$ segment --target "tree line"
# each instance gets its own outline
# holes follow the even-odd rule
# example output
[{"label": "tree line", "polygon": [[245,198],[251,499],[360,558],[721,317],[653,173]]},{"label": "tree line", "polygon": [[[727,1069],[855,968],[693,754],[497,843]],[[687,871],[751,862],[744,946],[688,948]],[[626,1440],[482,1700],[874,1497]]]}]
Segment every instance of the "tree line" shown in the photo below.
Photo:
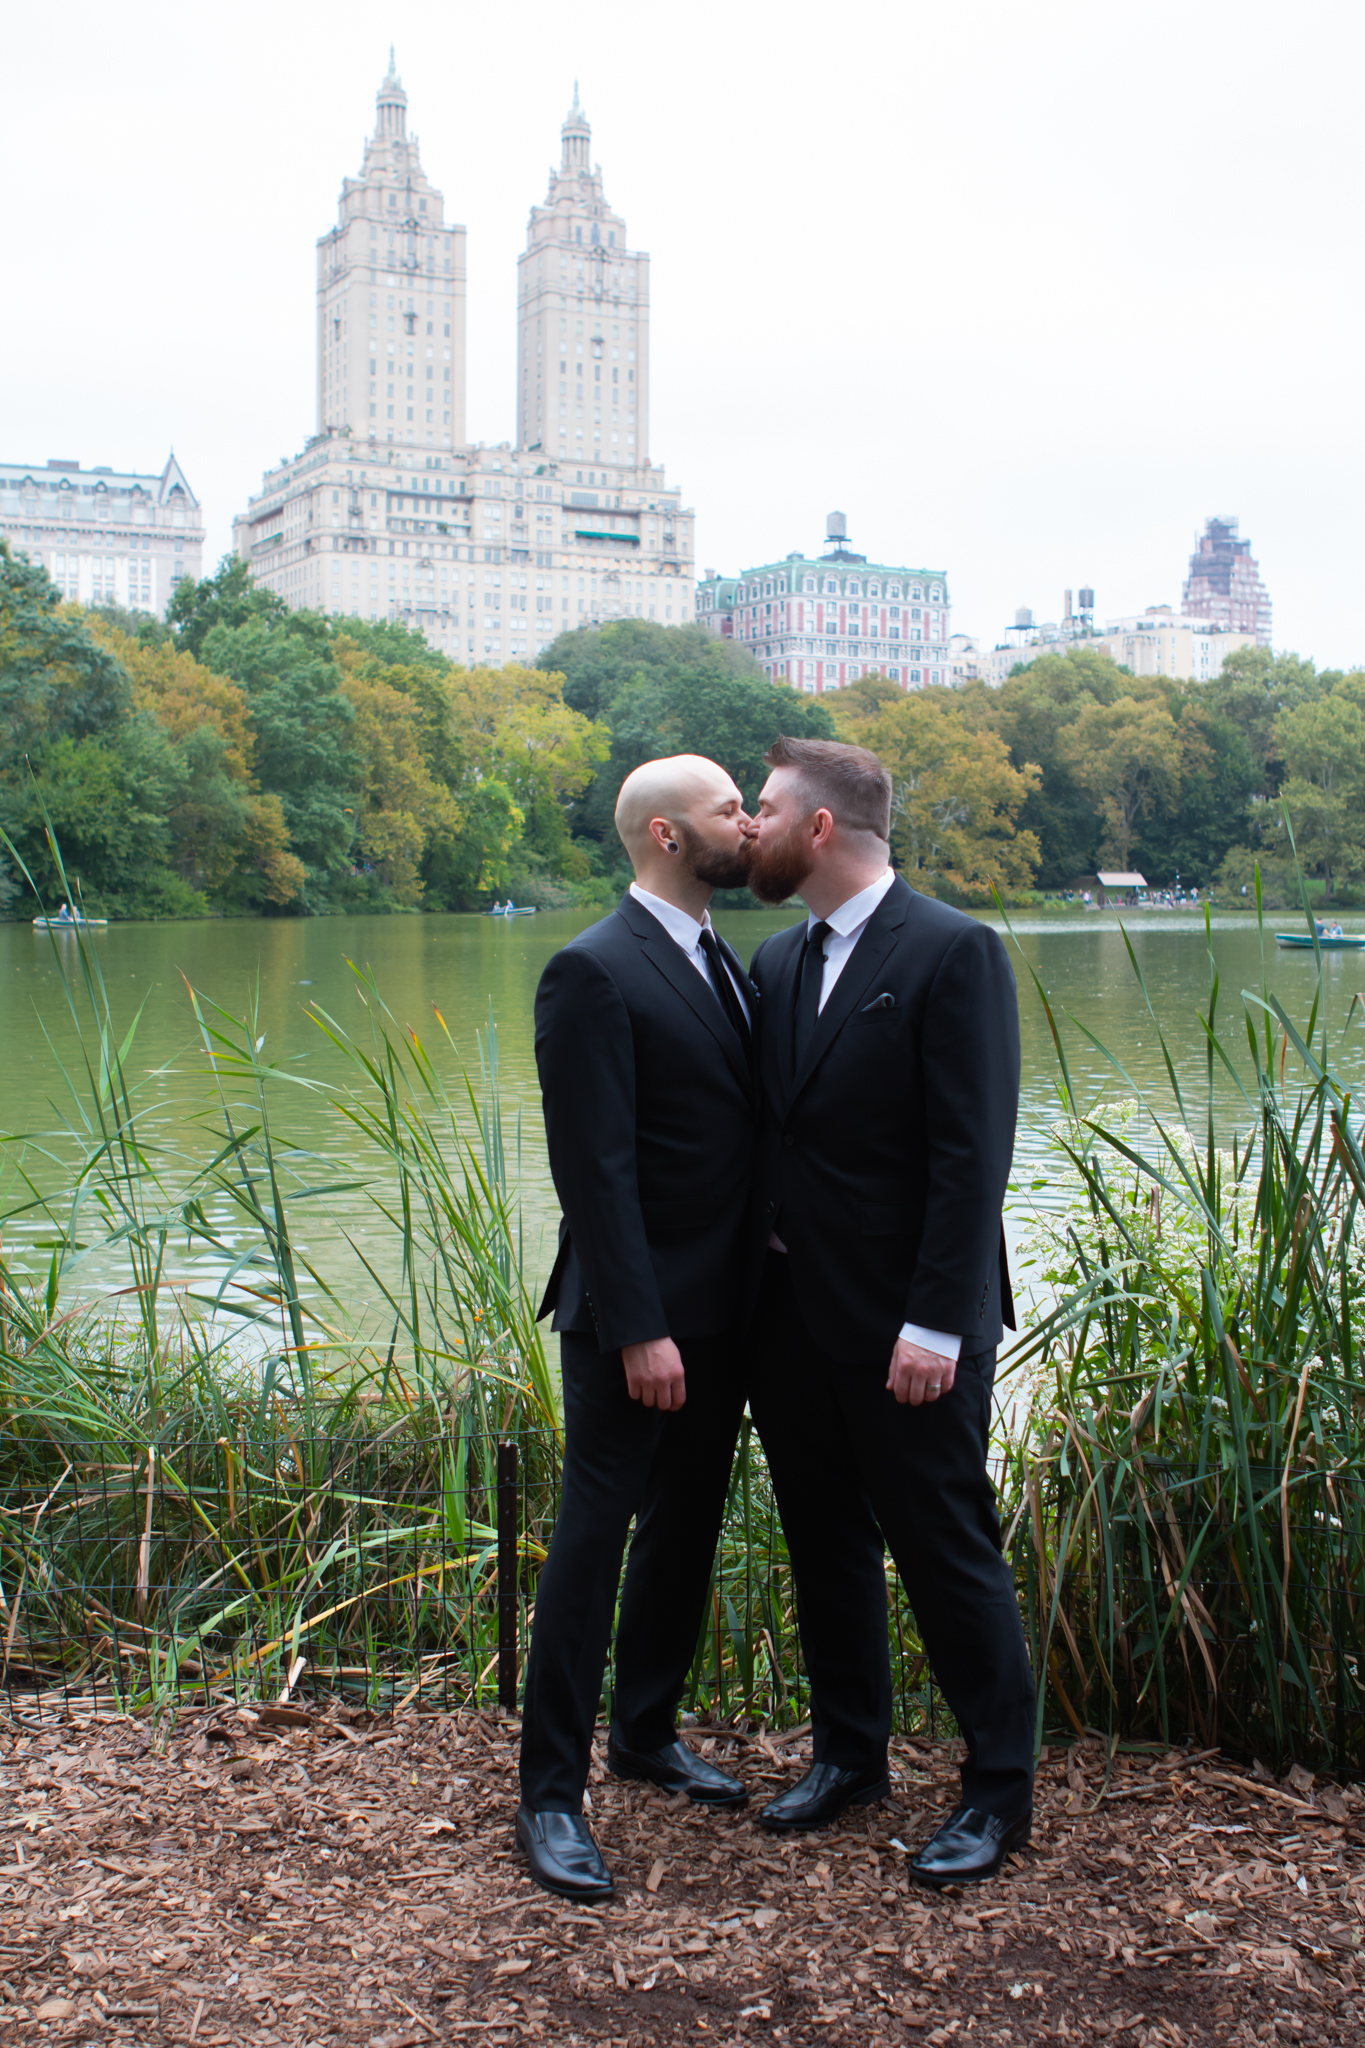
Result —
[{"label": "tree line", "polygon": [[211,579],[181,581],[164,622],[114,608],[66,605],[44,570],[0,542],[0,824],[14,851],[0,857],[0,907],[24,917],[62,894],[49,827],[89,914],[128,917],[478,909],[501,897],[553,906],[610,904],[623,856],[610,824],[616,789],[627,768],[661,748],[707,750],[707,729],[719,730],[753,782],[763,749],[781,728],[830,733],[829,719],[789,691],[785,707],[750,656],[697,630],[638,625],[627,650],[598,648],[579,668],[576,694],[557,665],[460,668],[404,627],[290,610],[231,557]]},{"label": "tree line", "polygon": [[1230,655],[1219,678],[1206,682],[1137,677],[1083,644],[1016,670],[997,691],[977,685],[960,694],[963,722],[1002,741],[1012,767],[1030,782],[1016,820],[1037,841],[1036,887],[1063,890],[1100,867],[1137,870],[1155,885],[1192,884],[1230,896],[1249,884],[1258,863],[1269,901],[1291,900],[1295,855],[1330,895],[1365,880],[1365,671],[1323,671],[1296,656],[1249,648]]},{"label": "tree line", "polygon": [[211,578],[180,583],[165,619],[64,603],[44,570],[0,543],[0,825],[15,852],[0,856],[0,908],[22,917],[61,894],[49,825],[90,914],[129,917],[477,909],[504,897],[548,907],[606,907],[629,878],[611,816],[623,776],[651,755],[694,750],[721,761],[752,804],[763,781],[762,753],[777,733],[856,740],[877,750],[894,778],[894,857],[914,885],[967,903],[1069,888],[1101,866],[1139,867],[1151,882],[1240,890],[1258,859],[1274,900],[1287,894],[1292,861],[1281,801],[1287,805],[1303,864],[1337,895],[1365,878],[1365,673],[1316,672],[1310,663],[1253,650],[1234,656],[1214,684],[1136,678],[1083,645],[1017,670],[1002,686],[904,692],[877,674],[820,700],[771,683],[745,649],[695,628],[627,620],[561,635],[531,667],[459,667],[402,626],[290,610],[232,558]]}]

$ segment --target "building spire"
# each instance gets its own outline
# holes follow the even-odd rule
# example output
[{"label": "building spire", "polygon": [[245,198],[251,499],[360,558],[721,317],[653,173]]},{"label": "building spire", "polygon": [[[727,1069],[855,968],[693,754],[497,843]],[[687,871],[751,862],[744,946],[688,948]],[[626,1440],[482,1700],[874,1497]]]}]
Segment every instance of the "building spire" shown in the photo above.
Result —
[{"label": "building spire", "polygon": [[590,171],[590,126],[580,104],[578,83],[575,79],[572,105],[562,127],[562,171],[567,177]]},{"label": "building spire", "polygon": [[377,114],[376,139],[405,139],[407,97],[396,72],[394,48],[391,44],[388,72],[381,84],[377,97]]}]

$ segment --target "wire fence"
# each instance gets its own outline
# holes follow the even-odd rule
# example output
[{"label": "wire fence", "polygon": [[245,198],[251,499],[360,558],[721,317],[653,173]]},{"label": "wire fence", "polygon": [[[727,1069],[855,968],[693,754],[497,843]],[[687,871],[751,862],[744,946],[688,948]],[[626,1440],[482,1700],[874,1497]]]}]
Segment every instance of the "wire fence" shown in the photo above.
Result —
[{"label": "wire fence", "polygon": [[[0,1434],[0,1688],[12,1712],[69,1712],[74,1706],[167,1709],[176,1703],[334,1697],[376,1709],[517,1706],[540,1566],[547,1552],[559,1498],[559,1443],[551,1429],[416,1436],[400,1426],[372,1436],[316,1439],[279,1432],[160,1453],[144,1441],[95,1445]],[[810,1710],[789,1563],[758,1446],[744,1423],[700,1639],[681,1708],[701,1718],[800,1726]],[[902,1732],[934,1738],[953,1732],[894,1573],[887,1576],[897,1719]]]}]

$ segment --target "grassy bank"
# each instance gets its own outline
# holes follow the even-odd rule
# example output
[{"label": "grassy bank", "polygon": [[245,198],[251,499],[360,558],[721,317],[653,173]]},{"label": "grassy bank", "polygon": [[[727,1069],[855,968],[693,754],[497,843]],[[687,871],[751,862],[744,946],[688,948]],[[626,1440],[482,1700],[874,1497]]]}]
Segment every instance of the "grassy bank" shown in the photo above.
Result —
[{"label": "grassy bank", "polygon": [[[1166,1100],[1148,1099],[1126,1074],[1120,1049],[1105,1049],[1123,1102],[1089,1107],[1076,1096],[1066,1061],[1066,1022],[1047,1011],[1057,1051],[1060,1111],[1053,1140],[1063,1204],[1039,1220],[1031,1250],[1059,1305],[1017,1350],[1012,1372],[1028,1390],[1025,1423],[1009,1452],[1006,1493],[1018,1577],[1048,1718],[1058,1725],[1165,1743],[1187,1737],[1276,1760],[1365,1768],[1365,1695],[1359,1663],[1365,1590],[1365,1386],[1360,1357],[1365,1270],[1357,1235],[1365,1177],[1358,1120],[1325,1032],[1321,970],[1305,1016],[1294,1020],[1265,988],[1240,994],[1248,1063],[1233,1065],[1216,1037],[1221,990],[1210,927],[1205,1080],[1194,1096],[1182,1084],[1155,1016],[1169,1081]],[[1220,1134],[1213,1112],[1215,1075],[1237,1091],[1234,1123]]]},{"label": "grassy bank", "polygon": [[[0,1690],[92,1692],[167,1706],[179,1695],[270,1697],[288,1683],[385,1702],[496,1697],[499,1536],[515,1513],[517,1632],[522,1647],[556,1507],[560,1443],[556,1385],[528,1291],[517,1192],[517,1131],[503,1128],[492,1020],[467,1078],[436,1013],[426,1036],[397,1024],[370,977],[356,973],[364,1026],[353,1034],[316,1004],[309,1014],[344,1062],[344,1080],[325,1085],[263,1060],[259,1022],[185,988],[215,1106],[189,1127],[167,1131],[132,1081],[137,1021],[115,1013],[93,942],[74,935],[76,971],[64,981],[76,1043],[63,1156],[12,1141],[2,1225],[42,1220],[46,1273],[37,1285],[0,1260]],[[1038,1221],[1032,1253],[1058,1305],[1019,1345],[1003,1390],[1025,1418],[1005,1456],[1003,1504],[1042,1693],[1039,1727],[1166,1744],[1189,1736],[1270,1757],[1365,1768],[1359,1645],[1363,1529],[1359,1339],[1364,1278],[1355,1240],[1365,1161],[1316,1002],[1295,1022],[1263,991],[1242,996],[1249,1058],[1234,1074],[1215,1037],[1220,996],[1211,926],[1206,1076],[1197,1103],[1170,1068],[1170,1102],[1145,1101],[1112,1054],[1119,1108],[1079,1102],[1065,1061],[1070,1022],[1048,1012],[1058,1050],[1059,1108],[1048,1180],[1065,1198]],[[745,1426],[687,1703],[695,1711],[799,1724],[809,1707],[797,1646],[790,1570],[760,1449]],[[377,1228],[348,1239],[385,1324],[365,1336],[302,1249],[339,1195],[368,1202]],[[942,1728],[913,1621],[892,1575],[892,1649],[902,1727]],[[302,1088],[338,1119],[345,1172],[290,1136]],[[80,1289],[81,1261],[121,1259],[125,1285],[92,1302]],[[1219,1067],[1239,1090],[1237,1128],[1214,1129],[1213,1081]],[[516,1486],[496,1486],[499,1444],[519,1449]],[[187,1256],[216,1278],[184,1285]]]},{"label": "grassy bank", "polygon": [[[345,1061],[346,1080],[330,1087],[263,1059],[258,1015],[233,1016],[199,990],[185,988],[215,1106],[188,1128],[169,1130],[133,1079],[138,1022],[115,1015],[94,941],[69,934],[76,970],[63,981],[79,1058],[67,1069],[67,1142],[61,1151],[13,1140],[2,1226],[41,1221],[46,1276],[38,1286],[0,1259],[0,1690],[93,1691],[139,1703],[168,1704],[178,1695],[268,1697],[290,1680],[381,1701],[496,1698],[499,1519],[515,1512],[520,1645],[556,1509],[560,1442],[557,1395],[526,1279],[516,1181],[517,1132],[503,1130],[493,1020],[480,1038],[480,1073],[464,1076],[437,1013],[428,1039],[397,1024],[368,976],[354,976],[367,1028],[354,1035],[316,1004],[311,1019]],[[708,1614],[686,1703],[693,1711],[766,1715],[794,1724],[805,1716],[788,1563],[760,1452],[744,1427]],[[342,1292],[309,1263],[301,1244],[326,1228],[329,1197],[362,1195],[379,1226],[347,1241],[386,1317],[379,1341],[358,1337]],[[348,1175],[289,1135],[301,1089],[326,1099],[341,1128]],[[908,1724],[927,1727],[933,1710],[909,1615],[900,1613],[898,1663]],[[83,1258],[126,1277],[93,1301],[80,1289]],[[518,1447],[517,1485],[498,1497],[498,1449]],[[172,1275],[209,1260],[217,1279],[188,1287]]]}]

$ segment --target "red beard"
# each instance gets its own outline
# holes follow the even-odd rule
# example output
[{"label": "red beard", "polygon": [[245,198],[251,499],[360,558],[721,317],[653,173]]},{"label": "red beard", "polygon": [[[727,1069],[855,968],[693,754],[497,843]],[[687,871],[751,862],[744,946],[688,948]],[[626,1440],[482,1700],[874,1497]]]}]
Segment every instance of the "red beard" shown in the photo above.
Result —
[{"label": "red beard", "polygon": [[801,819],[791,826],[779,838],[767,837],[749,842],[753,849],[747,880],[752,891],[763,903],[782,904],[797,893],[811,871],[812,863],[803,837],[808,820]]}]

